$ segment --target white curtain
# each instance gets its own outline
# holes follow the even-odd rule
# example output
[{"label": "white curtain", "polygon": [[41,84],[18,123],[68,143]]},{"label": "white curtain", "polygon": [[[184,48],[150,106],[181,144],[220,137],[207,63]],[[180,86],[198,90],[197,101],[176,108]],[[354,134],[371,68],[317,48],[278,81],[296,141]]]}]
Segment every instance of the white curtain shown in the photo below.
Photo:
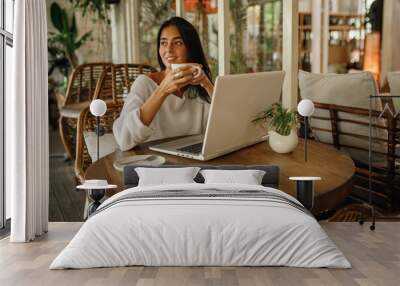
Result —
[{"label": "white curtain", "polygon": [[7,166],[6,187],[11,189],[11,233],[10,242],[28,242],[48,231],[49,162],[48,139],[48,116],[47,39],[46,6],[45,0],[17,0],[15,4],[14,33],[14,68],[12,77],[13,93],[6,98],[6,162]]}]

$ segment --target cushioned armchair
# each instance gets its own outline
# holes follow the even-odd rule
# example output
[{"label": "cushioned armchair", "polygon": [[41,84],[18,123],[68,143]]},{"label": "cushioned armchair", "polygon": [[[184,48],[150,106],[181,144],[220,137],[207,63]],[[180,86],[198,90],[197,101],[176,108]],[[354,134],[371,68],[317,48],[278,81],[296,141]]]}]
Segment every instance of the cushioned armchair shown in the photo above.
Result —
[{"label": "cushioned armchair", "polygon": [[60,111],[59,126],[60,136],[66,152],[71,159],[75,159],[75,133],[77,121],[80,113],[82,109],[88,106],[94,95],[98,81],[104,70],[111,67],[111,63],[92,63],[80,65],[74,69],[70,77],[64,105]]},{"label": "cushioned armchair", "polygon": [[372,128],[372,155],[373,199],[375,203],[383,207],[392,209],[400,207],[400,184],[396,183],[399,179],[399,175],[396,165],[400,158],[399,146],[400,142],[400,119],[393,117],[392,113],[388,112],[381,113],[385,105],[393,107],[389,99],[385,98],[369,101],[369,95],[378,96],[376,84],[371,74],[367,72],[351,74],[313,74],[300,71],[299,78],[300,94],[302,98],[307,98],[314,101],[316,109],[310,123],[314,138],[321,142],[331,144],[349,154],[353,159],[357,167],[357,175],[355,179],[355,185],[352,195],[357,199],[368,200],[368,194],[369,158],[368,154],[369,146],[369,104],[372,108],[371,116]]}]

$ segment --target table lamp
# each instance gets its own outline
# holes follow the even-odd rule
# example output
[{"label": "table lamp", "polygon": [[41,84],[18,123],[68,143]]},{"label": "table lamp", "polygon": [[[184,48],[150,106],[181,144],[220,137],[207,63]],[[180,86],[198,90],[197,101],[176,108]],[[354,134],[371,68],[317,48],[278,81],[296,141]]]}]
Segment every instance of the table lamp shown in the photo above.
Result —
[{"label": "table lamp", "polygon": [[96,99],[91,102],[90,107],[90,111],[92,115],[96,117],[96,124],[97,144],[97,160],[99,160],[99,137],[103,135],[105,130],[101,128],[100,123],[100,117],[104,115],[106,113],[107,109],[106,103],[102,100],[100,99]]},{"label": "table lamp", "polygon": [[[106,113],[107,109],[106,103],[100,99],[96,99],[91,102],[90,107],[90,111],[92,115],[96,117],[96,124],[97,146],[97,160],[99,160],[99,137],[105,134],[105,130],[100,125],[100,117]],[[93,212],[94,213],[100,204],[100,200],[104,197],[105,193],[105,189],[109,186],[103,187],[98,187],[88,186],[86,180],[84,185],[78,186],[78,188],[88,189],[90,198],[91,197],[93,201],[88,208],[88,213],[89,217]],[[93,181],[105,181],[103,180],[90,180]]]},{"label": "table lamp", "polygon": [[314,105],[312,101],[308,99],[304,99],[300,101],[298,105],[298,113],[302,116],[304,117],[305,131],[305,162],[307,162],[307,147],[308,127],[308,117],[310,117],[314,112]]}]

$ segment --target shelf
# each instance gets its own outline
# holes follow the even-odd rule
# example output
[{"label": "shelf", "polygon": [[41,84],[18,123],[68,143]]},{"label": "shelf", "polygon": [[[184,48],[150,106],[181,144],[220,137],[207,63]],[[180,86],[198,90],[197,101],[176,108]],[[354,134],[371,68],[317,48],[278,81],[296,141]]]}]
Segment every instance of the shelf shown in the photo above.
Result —
[{"label": "shelf", "polygon": [[[336,13],[330,13],[329,16],[332,17],[338,17],[355,18],[364,18],[364,14],[350,13],[334,12]],[[299,12],[299,16],[309,16],[307,15],[311,16],[311,12]]]},{"label": "shelf", "polygon": [[[355,30],[353,31],[358,31],[362,28],[353,27],[355,26],[345,25],[331,25],[329,28],[330,31],[348,31]],[[305,25],[303,26],[299,25],[299,29],[305,31],[311,31],[312,29],[311,25]]]},{"label": "shelf", "polygon": [[[364,21],[366,15],[355,13],[346,13],[337,12],[329,14],[329,40],[332,37],[337,40],[337,45],[333,45],[329,42],[328,59],[328,64],[340,64],[349,63],[352,56],[350,51],[350,47],[354,47],[358,50],[359,54],[363,54],[362,40],[358,39],[358,37],[350,39],[349,36],[352,33],[360,33],[365,32]],[[310,12],[299,13],[299,65],[302,66],[304,57],[308,57],[311,52],[311,43],[308,42],[310,33],[312,32],[312,13]],[[358,41],[355,44],[350,42],[354,40]],[[337,33],[337,36],[333,37],[333,33]]]},{"label": "shelf", "polygon": [[330,31],[347,31],[354,30],[358,31],[361,29],[353,26],[347,25],[331,25],[329,28]]}]

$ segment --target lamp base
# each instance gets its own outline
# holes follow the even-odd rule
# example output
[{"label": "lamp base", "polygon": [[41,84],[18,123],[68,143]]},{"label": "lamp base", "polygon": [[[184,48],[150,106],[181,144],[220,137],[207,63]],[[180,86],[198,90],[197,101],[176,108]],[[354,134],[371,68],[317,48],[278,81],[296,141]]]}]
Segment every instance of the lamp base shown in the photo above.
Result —
[{"label": "lamp base", "polygon": [[304,206],[306,209],[311,210],[313,206],[314,200],[313,180],[305,180],[303,181],[297,181],[297,198]]},{"label": "lamp base", "polygon": [[95,212],[100,205],[101,204],[100,200],[104,197],[105,193],[105,189],[91,189],[89,192],[89,197],[94,201],[89,205],[88,210],[88,216],[89,216]]},{"label": "lamp base", "polygon": [[304,177],[290,177],[289,180],[296,181],[296,183],[297,197],[298,201],[302,203],[304,207],[310,210],[313,208],[314,200],[314,181],[318,181],[322,179],[319,177],[310,177],[306,176]]}]

